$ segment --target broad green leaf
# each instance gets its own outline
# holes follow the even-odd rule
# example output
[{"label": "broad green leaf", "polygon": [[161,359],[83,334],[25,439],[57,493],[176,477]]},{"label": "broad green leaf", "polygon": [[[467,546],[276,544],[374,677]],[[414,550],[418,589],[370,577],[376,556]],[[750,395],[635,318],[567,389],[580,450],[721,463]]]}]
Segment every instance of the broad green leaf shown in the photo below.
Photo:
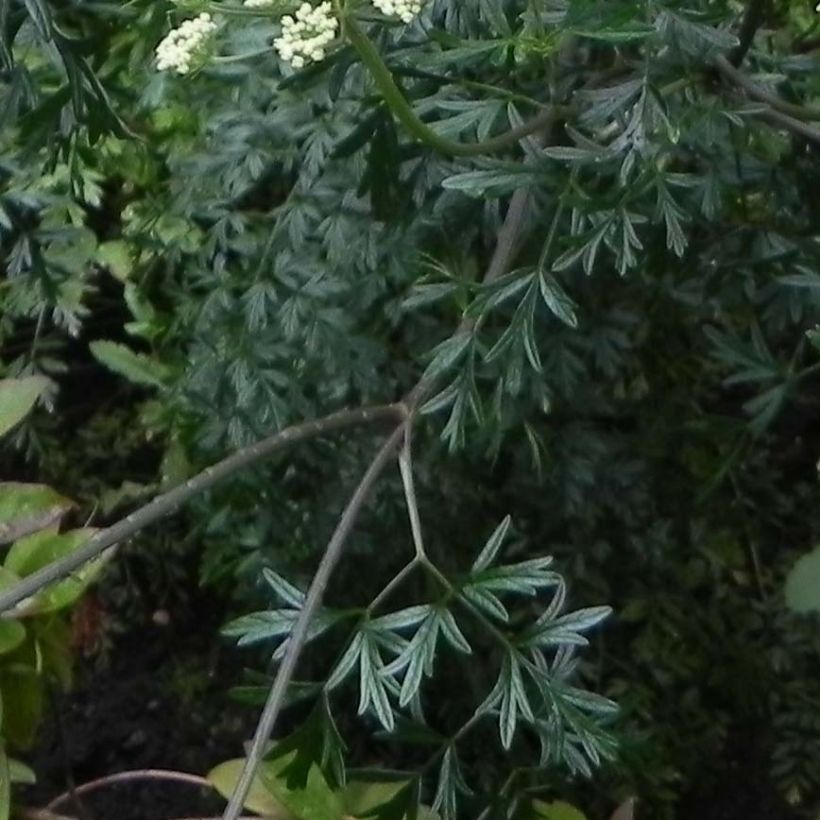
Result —
[{"label": "broad green leaf", "polygon": [[820,612],[820,544],[814,550],[800,558],[787,575],[785,586],[785,597],[787,606],[792,610],[799,613]]},{"label": "broad green leaf", "polygon": [[36,784],[36,774],[29,766],[13,758],[8,759],[10,778],[11,783],[18,783],[28,785]]},{"label": "broad green leaf", "polygon": [[4,435],[26,417],[49,384],[49,379],[43,376],[32,376],[16,379],[0,379],[0,436]]},{"label": "broad green leaf", "polygon": [[[257,774],[252,784],[244,804],[244,808],[271,820],[295,820],[294,816],[278,801],[265,786]],[[244,763],[244,759],[234,759],[218,765],[208,773],[207,778],[216,791],[228,800],[231,796],[239,779]]]},{"label": "broad green leaf", "polygon": [[403,780],[381,782],[349,781],[341,793],[341,799],[344,810],[347,814],[355,816],[365,816],[376,808],[392,799],[400,790],[406,786],[408,781]]},{"label": "broad green leaf", "polygon": [[[13,544],[6,558],[5,568],[22,577],[32,574],[43,567],[69,554],[88,540],[97,531],[87,527],[61,534],[50,531],[41,531],[19,540]],[[34,611],[41,613],[57,611],[75,602],[85,590],[96,578],[107,558],[103,555],[85,565],[67,578],[49,586],[37,595]]]},{"label": "broad green leaf", "polygon": [[342,820],[344,810],[340,796],[331,789],[317,765],[311,764],[308,770],[305,783],[296,786],[290,782],[286,771],[287,767],[294,759],[296,752],[292,752],[277,759],[263,763],[259,771],[259,776],[263,784],[281,804],[300,820]]},{"label": "broad green leaf", "polygon": [[25,627],[19,621],[6,618],[0,619],[0,655],[8,653],[14,650],[25,640],[26,634]]},{"label": "broad green leaf", "polygon": [[101,340],[90,343],[89,347],[91,352],[98,361],[112,371],[134,383],[141,385],[162,388],[168,376],[168,371],[162,364],[143,354],[136,353],[124,345],[110,341]]},{"label": "broad green leaf", "polygon": [[576,808],[570,804],[562,801],[556,801],[548,803],[543,801],[534,801],[533,806],[535,817],[547,820],[586,820],[586,816]]},{"label": "broad green leaf", "polygon": [[50,487],[40,484],[27,484],[12,482],[1,482],[0,487],[0,544],[10,543],[25,536],[58,523],[64,514],[74,505],[72,501],[60,495]]}]

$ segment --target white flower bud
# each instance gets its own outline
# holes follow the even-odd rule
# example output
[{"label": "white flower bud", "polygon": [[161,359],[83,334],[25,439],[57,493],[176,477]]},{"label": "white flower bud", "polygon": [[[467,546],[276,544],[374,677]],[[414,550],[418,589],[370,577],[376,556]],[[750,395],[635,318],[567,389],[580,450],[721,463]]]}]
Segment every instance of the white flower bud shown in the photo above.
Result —
[{"label": "white flower bud", "polygon": [[330,2],[323,2],[314,8],[306,2],[299,7],[294,16],[287,15],[281,18],[282,35],[274,40],[274,47],[282,59],[298,69],[302,68],[310,62],[317,62],[325,58],[327,46],[334,40],[339,25]]},{"label": "white flower bud", "polygon": [[202,57],[210,39],[217,26],[208,13],[202,13],[198,17],[183,21],[177,28],[172,30],[159,44],[156,49],[156,61],[157,69],[161,71],[171,70],[181,75],[188,74],[194,66],[197,60]]},{"label": "white flower bud", "polygon": [[374,6],[384,15],[393,17],[397,17],[405,23],[411,23],[420,13],[424,4],[424,0],[373,0]]}]

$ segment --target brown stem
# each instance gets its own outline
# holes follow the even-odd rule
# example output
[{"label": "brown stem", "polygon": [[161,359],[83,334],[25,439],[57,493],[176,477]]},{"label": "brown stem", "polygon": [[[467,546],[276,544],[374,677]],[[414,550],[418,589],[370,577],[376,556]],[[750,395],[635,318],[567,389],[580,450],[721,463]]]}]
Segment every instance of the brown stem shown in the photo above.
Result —
[{"label": "brown stem", "polygon": [[736,68],[726,57],[718,56],[715,61],[718,70],[729,80],[744,90],[749,97],[768,105],[773,109],[797,120],[813,121],[820,120],[820,109],[793,104],[762,88],[758,85],[745,74]]},{"label": "brown stem", "polygon": [[738,35],[739,41],[738,45],[731,53],[729,59],[733,66],[739,66],[748,52],[753,42],[755,34],[762,24],[768,0],[750,0],[747,6]]},{"label": "brown stem", "polygon": [[345,543],[352,530],[356,520],[381,473],[392,459],[397,448],[403,439],[407,421],[403,421],[393,432],[372,461],[347,505],[329,542],[306,595],[305,600],[288,641],[288,647],[283,660],[279,667],[254,735],[242,772],[223,815],[223,820],[237,820],[256,774],[284,700],[284,696],[294,672],[302,649],[305,644],[311,619],[320,606],[326,586],[341,557]]},{"label": "brown stem", "polygon": [[121,772],[99,778],[77,786],[72,790],[64,792],[52,800],[45,808],[45,812],[52,813],[62,805],[70,801],[74,795],[81,795],[114,785],[127,782],[144,781],[167,781],[184,783],[200,787],[214,789],[207,779],[198,775],[171,770],[157,769],[141,769]]},{"label": "brown stem", "polygon": [[129,538],[145,527],[173,513],[181,504],[233,474],[264,459],[288,445],[346,427],[378,421],[405,419],[407,409],[399,403],[337,412],[317,420],[294,425],[227,457],[176,488],[158,496],[137,511],[130,514],[113,525],[100,531],[66,557],[48,565],[0,593],[0,614],[5,612],[49,584],[64,578],[112,546]]},{"label": "brown stem", "polygon": [[762,119],[767,120],[770,124],[784,128],[817,144],[820,145],[820,129],[778,111],[771,110],[760,115]]}]

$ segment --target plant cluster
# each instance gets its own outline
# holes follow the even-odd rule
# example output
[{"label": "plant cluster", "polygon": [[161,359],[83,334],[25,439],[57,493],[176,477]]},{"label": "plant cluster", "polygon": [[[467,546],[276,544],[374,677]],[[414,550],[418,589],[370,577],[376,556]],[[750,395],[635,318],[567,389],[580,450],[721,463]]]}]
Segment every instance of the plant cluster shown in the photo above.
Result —
[{"label": "plant cluster", "polygon": [[[131,402],[130,454],[150,452],[149,478],[117,504],[184,482],[217,457],[304,419],[404,398],[415,432],[413,474],[427,531],[424,545],[406,468],[400,484],[389,479],[351,545],[357,567],[339,569],[352,600],[319,609],[308,628],[298,575],[312,566],[367,456],[369,438],[348,432],[292,450],[191,498],[187,521],[202,546],[201,578],[248,607],[271,585],[280,603],[228,627],[245,642],[284,641],[271,660],[283,669],[298,626],[340,660],[289,691],[315,703],[305,730],[281,754],[296,754],[295,782],[337,794],[345,788],[335,724],[351,709],[369,715],[382,731],[414,738],[452,712],[480,732],[490,714],[499,722],[492,773],[458,748],[458,727],[443,729],[430,762],[397,750],[402,785],[383,800],[377,816],[403,817],[419,802],[443,816],[532,809],[539,790],[572,788],[550,765],[523,772],[514,753],[506,788],[493,785],[514,736],[523,760],[563,761],[582,773],[615,751],[588,716],[615,698],[622,706],[618,759],[601,774],[618,798],[636,790],[660,818],[740,733],[752,730],[783,798],[808,811],[818,800],[816,623],[785,608],[781,584],[797,557],[817,540],[816,327],[820,321],[818,17],[811,3],[597,0],[282,3],[152,2],[69,8],[33,0],[9,3],[3,25],[1,240],[6,276],[0,285],[0,364],[8,377],[47,376],[58,386],[57,417],[79,368],[106,368]],[[579,673],[597,696],[562,681],[568,650],[539,659],[542,648],[583,643],[584,612],[562,616],[563,582],[528,544],[547,545],[580,601],[610,603],[619,614]],[[66,436],[40,412],[16,430],[12,444],[60,481],[83,474],[83,451],[63,467],[52,453]],[[524,539],[509,567],[469,566],[471,547],[510,510]],[[416,557],[401,580],[402,607],[386,613],[360,605],[378,593],[361,576],[393,578],[408,503]],[[469,668],[476,688],[456,695],[434,717],[420,708],[424,679],[461,681],[452,665],[484,641],[493,647]],[[544,746],[535,756],[515,729],[521,720]],[[545,588],[554,596],[538,605],[518,596]],[[124,490],[122,474],[112,470],[110,490]]]}]

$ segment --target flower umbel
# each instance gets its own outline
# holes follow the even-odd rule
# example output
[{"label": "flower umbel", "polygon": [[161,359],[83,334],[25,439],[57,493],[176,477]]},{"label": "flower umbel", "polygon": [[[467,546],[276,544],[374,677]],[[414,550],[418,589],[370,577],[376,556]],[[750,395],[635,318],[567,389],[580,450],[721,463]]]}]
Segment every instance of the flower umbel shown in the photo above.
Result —
[{"label": "flower umbel", "polygon": [[177,28],[172,30],[159,44],[156,49],[156,58],[158,71],[171,70],[182,75],[188,74],[193,67],[197,58],[201,57],[213,33],[217,27],[210,14],[202,13],[195,18],[183,21]]},{"label": "flower umbel", "polygon": [[296,68],[301,68],[312,61],[316,62],[324,59],[326,47],[334,39],[339,24],[334,14],[330,2],[323,2],[315,8],[305,1],[293,16],[287,15],[282,18],[282,35],[274,40],[274,46],[282,59]]},{"label": "flower umbel", "polygon": [[277,3],[277,0],[244,0],[243,6],[249,9],[262,9],[274,7]]},{"label": "flower umbel", "polygon": [[394,16],[400,19],[405,23],[410,23],[420,13],[425,0],[373,0],[373,3],[379,11],[388,16]]}]

